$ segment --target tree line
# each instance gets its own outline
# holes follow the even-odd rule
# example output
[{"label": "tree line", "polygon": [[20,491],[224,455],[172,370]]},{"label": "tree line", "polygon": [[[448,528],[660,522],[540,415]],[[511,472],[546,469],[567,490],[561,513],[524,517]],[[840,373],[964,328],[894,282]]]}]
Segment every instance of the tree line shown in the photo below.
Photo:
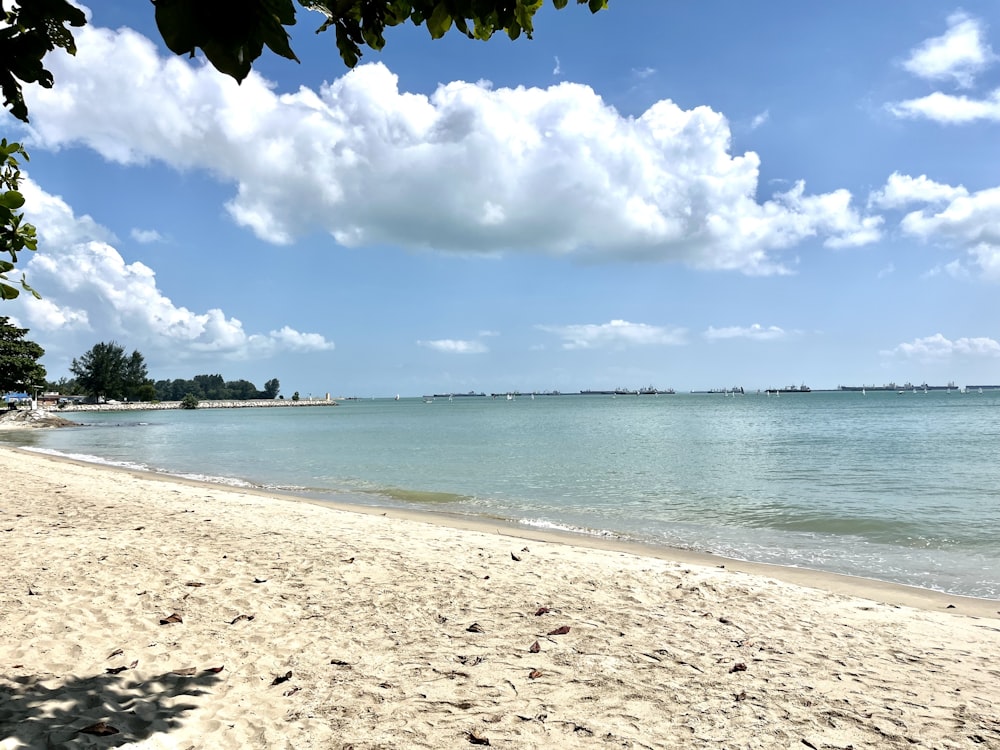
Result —
[{"label": "tree line", "polygon": [[112,400],[133,401],[183,401],[188,395],[198,400],[236,400],[273,399],[278,397],[280,386],[278,378],[269,379],[261,391],[248,380],[225,381],[221,374],[201,374],[190,379],[154,380],[149,377],[144,357],[137,349],[127,354],[124,347],[115,342],[100,342],[79,357],[73,359],[69,369],[73,377],[48,382],[46,370],[40,362],[45,350],[39,345],[27,339],[28,330],[13,325],[7,317],[0,316],[0,394],[10,392],[56,391],[65,396],[80,395],[99,402]]}]

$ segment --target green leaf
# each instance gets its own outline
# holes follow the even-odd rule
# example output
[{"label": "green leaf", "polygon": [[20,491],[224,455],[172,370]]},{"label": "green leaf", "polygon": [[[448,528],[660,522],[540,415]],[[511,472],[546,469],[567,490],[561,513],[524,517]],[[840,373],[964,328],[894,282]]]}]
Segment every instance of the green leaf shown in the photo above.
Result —
[{"label": "green leaf", "polygon": [[22,207],[26,201],[20,192],[14,190],[10,190],[0,195],[0,205],[11,210],[16,210]]},{"label": "green leaf", "polygon": [[433,39],[440,39],[451,28],[452,18],[444,2],[440,2],[435,8],[427,22],[427,28]]}]

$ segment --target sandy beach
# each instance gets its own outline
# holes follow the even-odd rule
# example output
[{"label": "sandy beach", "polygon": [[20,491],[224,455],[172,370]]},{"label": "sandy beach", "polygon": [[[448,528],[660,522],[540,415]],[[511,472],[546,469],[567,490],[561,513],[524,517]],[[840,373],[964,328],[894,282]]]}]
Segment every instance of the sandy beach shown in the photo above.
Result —
[{"label": "sandy beach", "polygon": [[490,524],[344,508],[66,461],[0,447],[0,544],[4,572],[0,605],[0,747],[287,748],[791,748],[1000,748],[1000,602],[946,596],[847,578],[556,537]]}]

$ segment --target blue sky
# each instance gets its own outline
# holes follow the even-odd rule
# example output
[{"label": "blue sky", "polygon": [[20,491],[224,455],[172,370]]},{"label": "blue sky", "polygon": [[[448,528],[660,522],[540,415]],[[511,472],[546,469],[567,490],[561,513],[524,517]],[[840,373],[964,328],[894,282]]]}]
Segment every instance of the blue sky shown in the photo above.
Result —
[{"label": "blue sky", "polygon": [[90,24],[77,32],[78,55],[50,54],[55,88],[27,90],[31,127],[7,117],[7,137],[23,140],[31,153],[26,212],[39,229],[42,249],[23,267],[44,301],[21,298],[2,307],[45,348],[49,377],[66,376],[71,359],[107,339],[142,352],[155,380],[218,372],[228,379],[280,379],[283,393],[359,395],[658,386],[685,390],[740,385],[750,389],[806,383],[815,388],[890,382],[1000,383],[1000,137],[1000,7],[994,1],[949,5],[933,0],[834,3],[614,1],[594,17],[582,6],[538,13],[534,40],[472,42],[454,34],[432,43],[423,28],[390,29],[383,54],[368,52],[354,72],[342,67],[331,36],[312,33],[320,20],[301,10],[293,40],[301,65],[267,55],[241,87],[196,59],[172,57],[157,36],[151,6],[129,0],[104,0],[88,5]]}]

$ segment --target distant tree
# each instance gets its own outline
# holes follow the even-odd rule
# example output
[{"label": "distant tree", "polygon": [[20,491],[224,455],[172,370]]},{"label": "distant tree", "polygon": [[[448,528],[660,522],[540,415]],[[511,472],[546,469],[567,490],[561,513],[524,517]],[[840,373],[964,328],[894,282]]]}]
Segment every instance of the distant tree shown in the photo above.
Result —
[{"label": "distant tree", "polygon": [[45,385],[46,389],[63,395],[76,395],[82,393],[78,383],[75,379],[71,379],[64,376],[56,381],[47,381]]},{"label": "distant tree", "polygon": [[123,389],[125,397],[134,401],[151,400],[151,397],[155,397],[155,389],[149,379],[143,355],[136,350],[130,356],[125,363],[123,379]]},{"label": "distant tree", "polygon": [[98,343],[78,359],[74,357],[70,368],[83,392],[98,399],[118,399],[130,397],[135,398],[141,388],[149,382],[146,377],[146,367],[142,356],[137,350],[127,357],[123,348],[113,341]]},{"label": "distant tree", "polygon": [[[26,250],[33,251],[37,249],[36,227],[23,221],[23,213],[18,211],[24,204],[24,199],[19,190],[21,175],[18,155],[27,161],[29,156],[19,143],[9,143],[3,138],[0,142],[0,299],[7,300],[19,297],[20,290],[8,283],[8,273],[14,270],[18,259],[18,253]],[[37,297],[41,296],[28,285],[23,273],[19,283],[21,288]],[[0,68],[0,82],[2,82],[2,68]],[[0,37],[5,30],[0,28]],[[8,256],[9,260],[3,259],[4,255]]]},{"label": "distant tree", "polygon": [[277,396],[280,389],[280,384],[278,378],[272,378],[265,383],[263,395],[268,399],[275,399]]},{"label": "distant tree", "polygon": [[188,393],[181,399],[180,408],[187,409],[196,409],[199,404],[199,400],[194,394]]},{"label": "distant tree", "polygon": [[295,391],[292,396],[292,401],[296,401],[296,402],[300,400],[300,396],[298,391]]},{"label": "distant tree", "polygon": [[227,398],[235,400],[252,400],[260,397],[260,393],[255,384],[246,380],[242,379],[235,381],[227,381],[226,387],[229,394]]},{"label": "distant tree", "polygon": [[45,353],[40,345],[26,339],[27,329],[17,327],[10,323],[8,317],[0,317],[0,393],[24,390],[37,386],[45,386],[46,371],[38,361]]}]

